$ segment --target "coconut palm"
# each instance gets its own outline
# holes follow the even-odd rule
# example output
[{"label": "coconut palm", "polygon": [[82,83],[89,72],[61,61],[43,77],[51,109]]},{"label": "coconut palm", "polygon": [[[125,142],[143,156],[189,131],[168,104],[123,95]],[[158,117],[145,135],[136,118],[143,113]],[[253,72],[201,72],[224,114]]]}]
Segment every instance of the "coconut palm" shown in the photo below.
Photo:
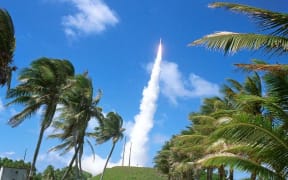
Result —
[{"label": "coconut palm", "polygon": [[[63,107],[59,108],[60,113],[59,120],[53,122],[53,126],[59,132],[48,136],[51,138],[60,138],[63,142],[62,144],[58,145],[50,150],[63,150],[62,155],[74,148],[74,154],[69,164],[69,166],[62,179],[64,179],[70,170],[75,160],[76,162],[76,174],[78,179],[81,174],[82,170],[81,166],[81,162],[85,140],[85,136],[87,136],[87,132],[88,122],[92,119],[90,118],[102,119],[102,111],[98,104],[102,94],[100,90],[99,93],[94,99],[93,96],[93,87],[91,79],[87,77],[87,74],[82,75],[77,75],[74,80],[73,86],[63,94]],[[91,148],[93,152],[94,152],[91,142],[87,141]],[[80,168],[80,175],[78,171]]]},{"label": "coconut palm", "polygon": [[126,130],[121,126],[123,125],[123,121],[122,117],[118,114],[113,112],[109,112],[106,117],[102,119],[100,125],[99,123],[99,127],[96,127],[95,130],[94,135],[98,144],[101,144],[108,141],[108,140],[112,139],[112,145],[111,149],[104,166],[102,174],[100,179],[102,180],[104,177],[104,175],[107,165],[112,154],[116,144],[118,141],[119,140],[123,138],[123,132]]},{"label": "coconut palm", "polygon": [[11,65],[13,61],[13,56],[15,48],[14,26],[12,19],[8,12],[4,9],[0,9],[0,85],[7,85],[7,86],[9,90],[10,86],[12,71],[16,71],[16,67]]},{"label": "coconut palm", "polygon": [[[261,134],[263,129],[264,124],[269,124],[265,132],[269,133],[278,138],[282,136],[282,144],[285,144],[286,134],[283,128],[287,123],[287,115],[279,104],[285,105],[285,96],[287,87],[284,82],[288,74],[283,73],[286,67],[278,64],[274,65],[268,65],[264,63],[258,63],[253,65],[241,64],[236,65],[245,69],[262,70],[273,72],[277,71],[281,76],[275,76],[275,74],[268,73],[264,78],[267,84],[267,94],[270,98],[264,98],[256,94],[237,94],[237,101],[240,108],[246,112],[246,116],[249,115],[249,122],[247,119],[245,126],[242,124],[241,117],[235,117],[233,124],[229,124],[225,130],[225,126],[219,130],[221,137],[226,137],[226,139],[235,142],[241,143],[241,146],[236,149],[245,149],[245,157],[254,157],[244,160],[252,160],[252,163],[248,164],[248,161],[243,161],[243,156],[237,157],[238,159],[234,156],[230,164],[246,168],[248,167],[251,172],[256,172],[261,176],[268,178],[279,177],[287,177],[280,171],[288,167],[281,165],[277,165],[283,168],[276,167],[276,164],[269,163],[269,155],[259,157],[254,152],[257,147],[251,145],[254,140],[259,140],[257,135]],[[284,54],[287,52],[288,32],[287,28],[288,22],[288,14],[280,13],[244,5],[228,3],[217,2],[210,5],[210,7],[223,7],[230,10],[246,14],[255,19],[263,30],[269,30],[266,34],[243,33],[227,32],[220,32],[208,35],[191,43],[190,45],[203,45],[211,49],[223,50],[225,54],[237,52],[242,49],[256,50],[261,49],[269,53],[276,54]],[[241,138],[237,140],[231,137],[225,136],[228,132],[233,129],[233,133],[240,135],[247,133],[244,128],[251,130],[252,135],[251,142],[243,142]],[[261,151],[273,153],[270,148],[269,144],[264,137],[258,143],[266,147]],[[268,173],[262,169],[261,163],[267,163],[274,171]],[[225,157],[227,163],[230,155],[220,157],[221,158],[217,157],[218,164],[225,162]],[[285,157],[285,151],[278,150]],[[257,175],[253,174],[250,178],[255,179]],[[255,126],[255,121],[259,122]],[[281,84],[280,88],[276,86]],[[256,126],[262,127],[260,129]],[[279,140],[275,142],[281,142]],[[235,152],[235,150],[229,150]],[[212,160],[213,158],[207,158]],[[240,165],[242,161],[244,163]]]},{"label": "coconut palm", "polygon": [[67,78],[68,78],[74,75],[74,67],[69,61],[56,59],[41,58],[32,62],[29,68],[26,68],[22,70],[19,76],[20,84],[16,87],[8,91],[7,97],[14,99],[7,105],[16,104],[20,104],[24,105],[24,109],[9,119],[8,124],[13,127],[16,127],[26,119],[30,117],[42,108],[43,108],[43,119],[41,119],[41,125],[40,132],[34,154],[30,172],[29,176],[31,179],[34,173],[35,165],[45,130],[49,127],[51,123],[56,110],[56,106],[61,102],[61,94],[71,86],[67,82]]},{"label": "coconut palm", "polygon": [[[224,91],[231,101],[237,109],[232,113],[226,113],[226,115],[230,115],[230,119],[217,128],[210,136],[216,141],[223,138],[227,144],[226,148],[222,148],[221,152],[211,154],[197,161],[203,166],[218,166],[222,164],[235,168],[251,172],[251,179],[255,179],[258,176],[270,179],[276,178],[281,179],[286,178],[287,174],[286,170],[287,166],[284,162],[287,155],[287,138],[285,126],[287,123],[287,114],[283,109],[285,104],[282,100],[285,96],[285,88],[286,77],[281,73],[273,76],[269,73],[264,75],[264,81],[266,85],[269,84],[266,88],[268,97],[262,95],[261,80],[257,74],[247,78],[244,84],[239,83],[236,81],[228,81],[234,86],[230,87],[225,85]],[[222,113],[216,112],[211,115],[224,116],[223,110]],[[272,141],[276,144],[271,145]]]},{"label": "coconut palm", "polygon": [[[229,123],[232,115],[238,112],[244,112],[254,114],[262,114],[262,108],[259,102],[255,101],[247,103],[244,99],[240,99],[239,96],[250,95],[254,95],[258,97],[262,97],[262,86],[260,76],[256,73],[252,76],[247,77],[243,84],[237,81],[232,79],[228,79],[228,85],[224,85],[221,91],[224,95],[223,98],[218,97],[208,98],[204,99],[203,104],[200,109],[200,113],[192,113],[189,117],[192,122],[191,128],[193,133],[190,135],[184,135],[177,136],[176,141],[177,142],[182,144],[177,151],[186,150],[187,153],[192,155],[197,156],[191,159],[194,164],[199,166],[203,168],[207,168],[207,179],[211,179],[212,171],[213,167],[217,167],[219,174],[219,179],[224,179],[225,175],[224,166],[225,165],[220,163],[207,166],[202,163],[198,160],[208,155],[210,156],[221,152],[225,149],[234,147],[232,142],[228,141],[224,141],[220,138],[213,140],[214,141],[209,140],[211,135],[220,127],[224,124]],[[233,176],[233,168],[231,168],[230,176]],[[198,152],[194,150],[198,150]]]},{"label": "coconut palm", "polygon": [[269,121],[270,117],[267,119],[261,115],[257,116],[245,113],[240,113],[233,116],[232,121],[221,127],[214,132],[211,137],[217,139],[221,138],[226,140],[229,142],[233,142],[234,146],[229,147],[220,153],[211,155],[201,159],[199,162],[206,166],[210,166],[224,164],[243,170],[257,173],[258,176],[267,179],[285,179],[288,177],[287,164],[287,141],[287,137],[279,127],[272,127]]},{"label": "coconut palm", "polygon": [[171,142],[167,141],[162,147],[160,151],[158,151],[156,157],[155,155],[154,160],[155,165],[154,167],[163,173],[168,175],[168,179],[170,180],[170,174],[171,168],[169,160],[169,158],[171,154],[170,148],[171,146]]},{"label": "coconut palm", "polygon": [[197,179],[199,175],[200,170],[207,170],[207,179],[212,179],[213,168],[217,167],[218,169],[220,179],[223,179],[225,174],[223,165],[213,166],[201,166],[201,164],[197,163],[197,160],[200,159],[206,155],[220,151],[221,147],[227,144],[217,142],[217,145],[209,140],[210,134],[214,132],[217,128],[219,123],[216,117],[220,115],[215,113],[216,111],[221,109],[223,114],[225,110],[230,110],[229,104],[224,100],[218,97],[213,97],[204,99],[204,102],[200,109],[200,113],[192,113],[189,115],[189,119],[191,122],[191,126],[188,127],[188,130],[182,131],[182,133],[176,136],[171,140],[172,144],[171,150],[174,155],[182,154],[182,158],[178,158],[174,160],[173,164],[175,168],[171,170],[181,170],[185,167],[186,170],[193,169],[194,171],[193,176]]}]

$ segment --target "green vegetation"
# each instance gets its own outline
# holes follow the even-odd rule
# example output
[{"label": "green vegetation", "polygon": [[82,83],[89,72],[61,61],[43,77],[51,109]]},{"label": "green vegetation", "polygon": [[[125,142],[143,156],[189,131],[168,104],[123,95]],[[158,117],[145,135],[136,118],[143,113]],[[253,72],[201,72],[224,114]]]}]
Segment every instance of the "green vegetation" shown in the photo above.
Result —
[{"label": "green vegetation", "polygon": [[26,163],[22,160],[12,160],[5,157],[6,158],[0,158],[0,167],[16,168],[27,169],[27,170],[30,169],[31,164],[30,163]]},{"label": "green vegetation", "polygon": [[2,86],[7,85],[8,89],[10,88],[10,84],[11,80],[12,72],[16,70],[16,66],[11,66],[13,62],[13,58],[15,49],[15,45],[14,26],[12,19],[9,13],[9,12],[4,9],[0,9],[0,86]]},{"label": "green vegetation", "polygon": [[[156,170],[152,168],[136,167],[114,167],[112,168],[107,168],[105,174],[105,179],[110,180],[167,180],[167,176],[162,174],[162,173],[157,172]],[[101,176],[101,174],[97,175],[97,176],[92,178],[92,180],[99,180]]]},{"label": "green vegetation", "polygon": [[[88,72],[75,76],[74,65],[68,60],[57,59],[42,57],[33,61],[29,67],[22,69],[18,77],[20,83],[14,88],[10,89],[10,84],[12,71],[17,70],[15,66],[11,67],[15,46],[14,27],[12,19],[9,14],[5,9],[0,9],[0,86],[8,85],[7,98],[11,101],[6,105],[13,105],[18,104],[23,105],[23,109],[18,113],[9,119],[8,124],[12,127],[16,127],[36,113],[41,108],[43,108],[39,135],[34,154],[29,173],[29,179],[41,177],[41,173],[36,175],[36,163],[39,151],[41,146],[44,133],[48,127],[52,126],[59,131],[55,134],[51,134],[49,138],[56,138],[60,139],[60,144],[55,146],[50,150],[62,150],[61,156],[74,149],[74,154],[68,167],[61,170],[62,179],[70,179],[73,177],[80,179],[84,177],[81,162],[84,149],[84,143],[86,139],[94,153],[93,144],[85,138],[89,136],[95,140],[96,144],[103,143],[112,139],[112,147],[105,165],[104,170],[112,154],[114,148],[118,140],[122,139],[124,130],[122,127],[123,122],[122,117],[115,112],[111,112],[106,116],[102,114],[102,108],[98,106],[102,93],[101,89],[97,96],[93,98],[93,88],[92,79],[88,77]],[[95,132],[87,132],[88,123],[93,118],[97,118],[100,127],[95,127]],[[49,166],[47,173],[53,174],[54,171],[53,166]],[[70,175],[73,163],[76,164],[73,176]],[[56,119],[54,116],[56,111],[60,111],[60,117]],[[60,178],[59,172],[56,179]],[[55,179],[52,175],[49,179]],[[4,159],[6,164],[9,162]]]},{"label": "green vegetation", "polygon": [[112,139],[112,146],[109,154],[105,163],[103,171],[101,175],[101,180],[104,178],[105,170],[115,147],[115,146],[119,139],[122,139],[124,135],[123,136],[123,132],[126,130],[123,128],[122,129],[123,121],[123,120],[121,116],[116,113],[112,112],[111,112],[107,114],[106,119],[99,125],[100,126],[95,128],[95,133],[94,133],[97,143],[101,144]]},{"label": "green vegetation", "polygon": [[[235,64],[242,70],[249,73],[243,83],[229,78],[226,83],[222,88],[220,97],[205,98],[199,112],[193,112],[188,116],[191,123],[187,128],[167,142],[154,158],[155,167],[164,173],[169,175],[171,179],[199,179],[200,174],[206,171],[207,180],[213,180],[213,171],[217,170],[219,180],[227,179],[234,180],[234,168],[251,173],[250,180],[263,179],[288,179],[288,173],[287,163],[288,159],[288,116],[287,112],[288,104],[288,93],[287,89],[288,83],[288,72],[287,65],[275,64],[269,64],[264,61],[254,60],[252,64]],[[208,35],[193,42],[189,45],[202,45],[210,49],[222,50],[226,54],[234,54],[242,49],[255,50],[264,50],[267,54],[278,55],[286,55],[287,51],[288,33],[287,27],[288,21],[288,14],[275,12],[239,4],[217,2],[212,4],[208,7],[217,8],[221,7],[230,10],[246,14],[255,19],[264,32],[268,30],[268,34],[241,33],[229,32],[220,32]]]},{"label": "green vegetation", "polygon": [[[288,70],[287,65],[279,64],[269,64],[264,61],[255,60],[250,64],[235,64],[242,70],[249,73],[243,83],[229,78],[226,84],[222,86],[221,96],[205,98],[198,112],[192,112],[189,116],[190,124],[187,128],[167,142],[154,158],[156,168],[167,176],[151,168],[127,167],[116,167],[106,170],[105,179],[129,180],[134,179],[146,180],[161,179],[205,179],[234,180],[234,168],[251,173],[250,179],[288,179],[288,173],[288,87]],[[0,85],[8,87],[7,96],[11,101],[7,105],[21,104],[24,108],[15,115],[11,117],[8,123],[11,127],[16,127],[43,107],[40,132],[31,165],[22,161],[13,161],[6,158],[0,160],[0,166],[30,168],[29,179],[88,179],[92,175],[82,170],[81,163],[84,147],[85,137],[92,137],[96,144],[100,144],[112,139],[112,146],[104,167],[103,173],[92,179],[103,179],[106,166],[113,152],[115,145],[123,136],[123,119],[117,113],[111,112],[105,116],[102,112],[102,108],[98,106],[102,93],[94,97],[92,80],[88,77],[88,71],[80,75],[74,75],[74,67],[68,60],[52,59],[43,57],[32,62],[29,67],[22,70],[19,76],[20,83],[14,88],[10,88],[11,73],[17,68],[11,66],[15,47],[14,27],[9,12],[0,8]],[[267,34],[220,32],[208,35],[192,42],[190,46],[203,45],[210,49],[222,50],[226,54],[234,54],[242,49],[255,50],[262,50],[270,55],[286,55],[288,40],[288,14],[279,13],[239,4],[216,2],[209,6],[213,8],[222,8],[246,14],[255,19],[263,32],[268,32]],[[55,169],[51,165],[42,173],[35,175],[37,158],[45,130],[51,126],[58,130],[56,134],[49,135],[53,138],[59,138],[61,143],[51,150],[61,150],[63,155],[71,150],[75,150],[69,166],[62,169]],[[87,132],[88,124],[92,117],[98,119],[98,125],[94,128],[94,132]],[[58,109],[60,113],[59,119],[55,119],[54,115]],[[92,143],[87,141],[91,147]]]}]

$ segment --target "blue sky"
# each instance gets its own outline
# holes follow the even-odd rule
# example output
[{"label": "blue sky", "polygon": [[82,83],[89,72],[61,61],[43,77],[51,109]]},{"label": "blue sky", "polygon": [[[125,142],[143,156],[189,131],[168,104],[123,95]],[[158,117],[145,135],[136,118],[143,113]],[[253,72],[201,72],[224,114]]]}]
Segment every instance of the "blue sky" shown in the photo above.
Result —
[{"label": "blue sky", "polygon": [[[159,84],[159,95],[155,104],[156,109],[153,117],[152,126],[147,132],[148,141],[145,145],[147,149],[145,159],[137,159],[136,166],[144,161],[146,166],[153,166],[153,158],[165,141],[185,128],[189,123],[187,118],[189,113],[198,110],[203,98],[218,94],[220,86],[224,83],[226,78],[233,78],[241,81],[245,75],[235,70],[233,63],[249,63],[252,58],[257,58],[267,60],[272,63],[284,61],[281,57],[273,58],[259,53],[242,51],[232,56],[224,56],[223,53],[210,51],[202,47],[187,47],[188,43],[207,34],[219,31],[250,32],[259,32],[255,24],[246,16],[221,9],[208,9],[208,4],[214,1],[203,0],[199,1],[187,0],[176,1],[170,0],[148,0],[144,1],[122,0],[26,0],[1,0],[0,7],[7,9],[11,15],[15,26],[16,48],[14,59],[14,64],[20,69],[28,66],[34,60],[41,57],[68,59],[74,64],[77,73],[81,73],[87,70],[93,81],[96,96],[96,89],[102,89],[104,94],[100,104],[105,112],[116,111],[124,118],[128,137],[135,122],[134,118],[139,112],[143,88],[147,86],[150,76],[152,66],[156,56],[159,39],[162,38],[163,48],[163,54]],[[5,98],[5,88],[0,88],[0,125],[1,137],[0,156],[15,159],[23,159],[25,150],[27,149],[26,161],[31,161],[38,136],[41,112],[23,122],[19,127],[12,128],[7,125],[8,118],[23,108],[15,105],[9,108],[2,106],[8,102]],[[37,163],[37,169],[42,170],[49,164],[59,167],[66,165],[71,155],[59,156],[58,152],[48,153],[48,149],[59,142],[44,138]],[[94,163],[92,159],[91,152],[87,147],[83,162],[83,168],[94,173],[100,172],[110,148],[111,142],[95,147],[97,157]],[[284,0],[265,1],[261,0],[232,0],[226,2],[235,2],[287,13],[288,2]],[[118,144],[111,161],[111,165],[119,165],[123,145],[123,141]],[[17,86],[17,70],[13,78],[12,87]],[[90,129],[96,123],[92,119]]]}]

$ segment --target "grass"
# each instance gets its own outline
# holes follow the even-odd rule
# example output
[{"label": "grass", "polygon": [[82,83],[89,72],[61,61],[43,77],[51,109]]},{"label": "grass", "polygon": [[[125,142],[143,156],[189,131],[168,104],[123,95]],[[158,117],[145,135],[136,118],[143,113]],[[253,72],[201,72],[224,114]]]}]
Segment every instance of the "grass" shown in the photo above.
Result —
[{"label": "grass", "polygon": [[[142,167],[122,167],[118,166],[120,167],[107,168],[103,179],[108,180],[167,180],[167,176],[164,175],[152,168]],[[92,178],[92,180],[99,180],[101,175],[101,174]]]}]

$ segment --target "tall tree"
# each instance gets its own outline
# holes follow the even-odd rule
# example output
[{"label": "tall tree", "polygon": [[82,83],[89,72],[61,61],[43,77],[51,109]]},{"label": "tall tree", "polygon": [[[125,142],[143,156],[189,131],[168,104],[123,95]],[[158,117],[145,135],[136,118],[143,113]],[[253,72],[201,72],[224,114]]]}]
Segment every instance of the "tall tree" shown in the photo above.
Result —
[{"label": "tall tree", "polygon": [[[285,165],[280,168],[272,164],[269,157],[273,157],[269,140],[280,143],[274,146],[279,148],[276,154],[286,157],[285,148],[285,143],[287,136],[287,132],[283,131],[284,124],[287,124],[287,113],[281,107],[285,106],[286,82],[287,73],[282,73],[288,67],[277,64],[275,65],[269,65],[265,63],[258,63],[253,65],[241,64],[237,64],[238,67],[251,70],[264,70],[281,74],[276,76],[270,73],[266,74],[265,80],[268,84],[266,93],[270,98],[264,98],[256,94],[239,94],[236,101],[240,103],[241,110],[245,110],[246,113],[239,116],[234,117],[234,121],[219,129],[216,134],[222,134],[218,138],[223,137],[239,144],[246,145],[236,149],[241,150],[246,153],[246,157],[254,157],[252,162],[244,161],[242,157],[231,157],[230,164],[241,166],[250,170],[252,169],[262,176],[268,178],[274,178],[272,177],[281,178],[286,177]],[[210,4],[210,7],[215,8],[222,7],[234,11],[246,14],[258,22],[259,27],[267,34],[221,32],[207,35],[191,43],[190,45],[204,45],[210,49],[223,50],[225,54],[237,52],[242,49],[255,50],[263,50],[268,53],[284,55],[287,53],[288,33],[287,27],[288,25],[288,14],[285,13],[275,12],[245,5],[220,2]],[[260,164],[266,163],[273,168],[267,169]],[[224,162],[222,158],[217,157],[218,164]],[[261,147],[261,157],[254,151],[259,152],[259,147]],[[228,163],[229,156],[224,156]],[[268,171],[272,169],[276,170],[273,173]],[[257,178],[252,174],[251,179]],[[245,138],[248,133],[250,138]],[[243,118],[249,116],[249,119]],[[281,87],[276,87],[281,84]]]},{"label": "tall tree", "polygon": [[12,127],[16,127],[26,119],[34,114],[43,106],[43,115],[41,121],[40,133],[38,139],[29,175],[31,179],[34,173],[35,165],[45,130],[49,127],[53,119],[56,110],[56,106],[62,101],[61,94],[68,89],[69,89],[70,85],[67,80],[69,78],[74,75],[74,67],[69,61],[56,59],[41,58],[36,60],[31,63],[30,67],[26,68],[21,71],[19,76],[20,84],[16,87],[8,91],[7,97],[14,99],[7,105],[16,104],[20,104],[24,105],[24,109],[19,113],[10,118],[8,122]]},{"label": "tall tree", "polygon": [[171,145],[171,142],[167,141],[162,147],[160,151],[158,151],[156,157],[155,155],[154,160],[155,165],[154,167],[158,169],[161,172],[168,175],[168,179],[170,180],[171,174],[170,175],[171,168],[170,164],[169,159],[171,153],[170,149]]},{"label": "tall tree", "polygon": [[118,114],[113,112],[109,112],[105,118],[103,118],[98,128],[97,126],[95,129],[94,135],[98,144],[101,144],[111,139],[112,139],[112,147],[105,163],[102,174],[100,179],[102,180],[104,177],[104,175],[107,165],[112,154],[116,144],[118,141],[118,140],[123,138],[123,132],[126,130],[121,126],[123,125],[123,121],[122,117]]},{"label": "tall tree", "polygon": [[0,9],[0,85],[7,85],[9,91],[10,87],[10,86],[12,71],[16,71],[16,67],[11,65],[13,62],[13,57],[15,48],[15,44],[14,27],[12,19],[9,13],[4,9]]},{"label": "tall tree", "polygon": [[[63,107],[59,108],[60,113],[59,120],[54,121],[53,125],[59,133],[56,133],[49,136],[51,138],[60,138],[63,143],[54,147],[50,150],[64,150],[62,154],[63,154],[74,148],[74,154],[69,164],[67,171],[61,179],[65,179],[73,164],[76,160],[76,176],[79,177],[82,171],[81,166],[81,161],[84,145],[85,140],[85,136],[89,134],[85,131],[87,131],[88,123],[92,118],[96,118],[98,120],[103,118],[102,109],[98,105],[102,94],[101,90],[95,98],[93,98],[93,87],[91,79],[87,77],[87,74],[75,76],[73,86],[63,94]],[[94,151],[92,146],[90,146],[92,149]],[[80,168],[80,174],[78,173]],[[91,143],[87,142],[91,145]]]}]

